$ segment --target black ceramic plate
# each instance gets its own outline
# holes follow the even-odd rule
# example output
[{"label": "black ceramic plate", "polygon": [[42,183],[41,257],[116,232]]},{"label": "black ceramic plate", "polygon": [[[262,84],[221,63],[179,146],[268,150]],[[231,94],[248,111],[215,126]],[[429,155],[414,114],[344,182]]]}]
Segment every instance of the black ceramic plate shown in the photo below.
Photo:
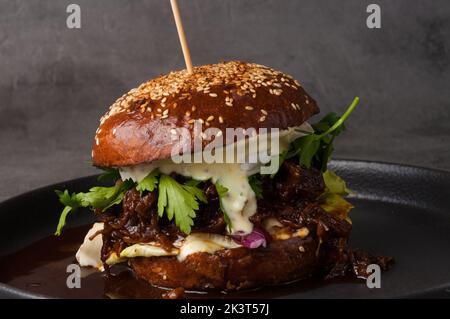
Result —
[{"label": "black ceramic plate", "polygon": [[[379,163],[341,160],[332,162],[332,166],[348,183],[354,193],[352,200],[356,207],[352,212],[353,228],[351,240],[352,246],[371,252],[395,257],[396,263],[392,269],[381,274],[381,289],[368,289],[364,282],[337,281],[326,284],[298,284],[278,288],[262,289],[258,296],[289,298],[333,298],[450,297],[450,173],[446,172],[413,167]],[[95,177],[90,176],[39,189],[14,198],[0,204],[0,256],[8,256],[53,233],[61,207],[52,191],[56,189],[68,188],[74,191],[84,191],[95,183]],[[50,294],[44,287],[62,279],[65,275],[46,278],[35,278],[39,271],[24,270],[21,274],[18,265],[5,266],[10,258],[2,258],[0,266],[0,281],[7,282],[0,284],[0,296],[19,297],[39,297],[44,290],[51,297],[62,297],[57,288]],[[39,262],[39,270],[48,269],[55,273],[65,273],[65,268],[46,257],[46,251],[39,253],[40,259],[48,262]],[[70,219],[70,227],[86,224],[92,221],[90,212],[82,211]],[[12,282],[4,272],[14,271],[22,277]],[[102,280],[96,280],[100,297],[103,291],[108,296]],[[70,250],[65,253],[64,263],[70,263],[73,259]],[[36,262],[31,257],[29,261],[22,259],[17,262],[24,264]],[[256,296],[247,292],[232,297]],[[70,296],[78,297],[75,289]],[[47,252],[49,256],[55,253]]]}]

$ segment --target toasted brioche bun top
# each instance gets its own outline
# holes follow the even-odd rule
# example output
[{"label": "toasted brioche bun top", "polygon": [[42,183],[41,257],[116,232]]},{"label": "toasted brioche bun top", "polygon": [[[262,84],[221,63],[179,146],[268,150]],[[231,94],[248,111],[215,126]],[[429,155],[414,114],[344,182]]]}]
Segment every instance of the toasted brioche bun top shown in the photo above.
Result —
[{"label": "toasted brioche bun top", "polygon": [[102,117],[94,139],[92,154],[94,165],[101,167],[117,167],[134,165],[169,158],[174,142],[171,136],[171,129],[185,127],[193,134],[194,120],[203,121],[203,130],[213,126],[223,131],[227,128],[277,128],[281,130],[300,125],[313,115],[319,112],[317,104],[305,91],[300,84],[290,76],[265,66],[236,61],[194,67],[193,75],[184,70],[172,72],[144,83],[117,99],[106,114]]}]

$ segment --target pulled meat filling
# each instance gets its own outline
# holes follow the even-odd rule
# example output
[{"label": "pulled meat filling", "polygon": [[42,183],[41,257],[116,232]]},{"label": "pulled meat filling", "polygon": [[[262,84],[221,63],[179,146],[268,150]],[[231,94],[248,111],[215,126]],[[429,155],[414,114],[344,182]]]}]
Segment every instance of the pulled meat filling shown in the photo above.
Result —
[{"label": "pulled meat filling", "polygon": [[[256,213],[249,219],[255,226],[261,228],[264,221],[268,218],[276,218],[283,226],[295,229],[306,227],[310,235],[320,239],[320,253],[325,263],[333,262],[325,267],[329,278],[351,272],[361,275],[367,262],[375,262],[374,257],[350,251],[346,244],[351,230],[351,224],[341,218],[331,215],[321,208],[317,199],[326,190],[321,171],[312,168],[308,169],[300,166],[290,159],[282,164],[280,170],[274,178],[267,176],[262,176],[262,198],[258,199],[258,208]],[[159,218],[157,211],[158,190],[141,196],[135,188],[126,192],[122,205],[112,208],[105,212],[98,214],[100,222],[104,222],[102,257],[106,269],[109,269],[105,262],[112,252],[118,253],[128,246],[139,243],[154,242],[160,243],[164,249],[169,250],[173,247],[172,243],[181,236],[185,236],[175,225],[174,221],[168,221],[166,217]],[[207,204],[200,204],[192,231],[226,235],[226,224],[219,206],[219,200],[215,187],[211,182],[207,181],[200,185],[208,200]],[[387,266],[391,261],[386,259],[379,263]],[[178,180],[184,181],[182,176],[172,175]]]}]

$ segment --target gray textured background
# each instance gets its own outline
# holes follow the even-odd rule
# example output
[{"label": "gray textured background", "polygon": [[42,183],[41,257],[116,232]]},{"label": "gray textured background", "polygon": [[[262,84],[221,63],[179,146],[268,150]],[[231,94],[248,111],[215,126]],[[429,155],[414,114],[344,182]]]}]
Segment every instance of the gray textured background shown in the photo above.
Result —
[{"label": "gray textured background", "polygon": [[[352,117],[345,135],[338,140],[336,157],[379,160],[450,169],[450,0],[416,1],[409,0],[373,1],[351,0],[342,1],[324,0],[279,1],[247,0],[179,0],[191,49],[194,64],[214,63],[220,60],[238,59],[252,61],[278,68],[295,76],[319,103],[323,111],[343,111],[356,94],[362,98],[361,107]],[[174,69],[183,68],[183,60],[168,0],[84,0],[62,1],[58,0],[22,1],[0,0],[0,200],[39,186],[93,173],[89,163],[91,142],[100,116],[118,96],[143,81]],[[372,2],[378,3],[382,9],[382,29],[370,31],[366,26],[366,5]],[[82,29],[67,30],[65,7],[73,1],[82,7]]]}]

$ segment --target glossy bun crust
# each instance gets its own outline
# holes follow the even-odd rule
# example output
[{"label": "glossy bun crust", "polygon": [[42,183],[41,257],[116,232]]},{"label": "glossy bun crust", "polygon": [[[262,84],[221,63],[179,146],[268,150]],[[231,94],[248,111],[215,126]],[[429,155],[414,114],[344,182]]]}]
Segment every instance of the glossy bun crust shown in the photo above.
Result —
[{"label": "glossy bun crust", "polygon": [[179,262],[176,257],[142,257],[134,258],[129,261],[134,271],[138,277],[154,285],[173,288],[182,287],[186,289],[201,290],[213,289],[230,290],[236,290],[288,282],[309,277],[329,261],[333,261],[331,253],[317,255],[319,240],[310,236],[303,239],[297,237],[285,240],[271,241],[266,248],[249,249],[245,248],[227,249],[218,251],[213,254],[207,253],[196,253],[188,256],[183,262]]},{"label": "glossy bun crust", "polygon": [[301,124],[313,115],[320,112],[316,102],[309,96],[298,82],[286,74],[258,64],[234,61],[196,67],[192,75],[188,74],[186,70],[172,72],[142,84],[118,99],[101,119],[93,144],[92,154],[94,165],[101,167],[115,167],[132,165],[170,157],[171,150],[175,143],[171,137],[171,129],[183,127],[187,128],[193,135],[193,124],[195,120],[203,122],[203,129],[214,127],[224,131],[228,128],[275,128],[284,129]]}]

